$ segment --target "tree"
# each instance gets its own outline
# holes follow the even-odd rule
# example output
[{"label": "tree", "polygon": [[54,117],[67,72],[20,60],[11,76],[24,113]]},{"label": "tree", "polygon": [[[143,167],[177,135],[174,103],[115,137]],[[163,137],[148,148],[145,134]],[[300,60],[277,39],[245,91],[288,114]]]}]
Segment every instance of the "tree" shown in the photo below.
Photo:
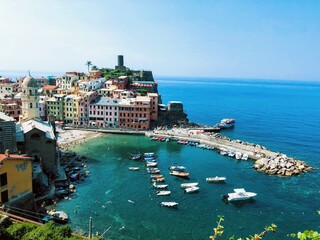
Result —
[{"label": "tree", "polygon": [[88,69],[88,73],[90,70],[90,66],[92,66],[92,62],[91,61],[87,61],[85,65],[87,65]]},{"label": "tree", "polygon": [[91,69],[92,70],[98,70],[97,66],[93,65]]}]

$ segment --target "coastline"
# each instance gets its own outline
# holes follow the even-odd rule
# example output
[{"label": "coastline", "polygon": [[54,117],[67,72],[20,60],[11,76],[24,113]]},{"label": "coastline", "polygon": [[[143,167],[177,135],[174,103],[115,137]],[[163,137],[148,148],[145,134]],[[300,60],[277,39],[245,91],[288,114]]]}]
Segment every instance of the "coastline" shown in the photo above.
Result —
[{"label": "coastline", "polygon": [[102,134],[103,133],[89,131],[79,130],[63,130],[59,129],[58,131],[57,129],[57,145],[61,150],[65,150],[71,148],[76,145],[101,136]]}]

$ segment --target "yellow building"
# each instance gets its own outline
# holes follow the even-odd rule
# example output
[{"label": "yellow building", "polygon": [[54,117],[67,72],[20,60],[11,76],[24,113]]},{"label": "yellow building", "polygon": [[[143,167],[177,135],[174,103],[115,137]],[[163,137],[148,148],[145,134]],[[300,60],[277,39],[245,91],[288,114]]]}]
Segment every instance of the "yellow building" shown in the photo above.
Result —
[{"label": "yellow building", "polygon": [[0,203],[3,204],[9,202],[13,200],[14,201],[28,194],[32,193],[32,158],[24,156],[18,155],[12,155],[7,152],[4,154],[0,154]]},{"label": "yellow building", "polygon": [[64,98],[64,122],[67,124],[79,125],[80,121],[80,112],[79,110],[80,102],[82,98],[81,96],[73,95],[69,95]]}]

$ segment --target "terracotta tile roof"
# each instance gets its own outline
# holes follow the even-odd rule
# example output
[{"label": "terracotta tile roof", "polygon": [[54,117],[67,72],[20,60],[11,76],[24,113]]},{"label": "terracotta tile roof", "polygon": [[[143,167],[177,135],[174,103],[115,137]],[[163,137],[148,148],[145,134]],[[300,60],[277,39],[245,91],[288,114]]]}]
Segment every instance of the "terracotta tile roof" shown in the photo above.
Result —
[{"label": "terracotta tile roof", "polygon": [[0,154],[0,162],[3,162],[5,160],[32,160],[32,158],[30,157],[20,155],[10,154],[8,158],[5,154]]},{"label": "terracotta tile roof", "polygon": [[57,86],[49,85],[45,85],[47,86],[43,86],[43,90],[53,90],[57,88]]}]

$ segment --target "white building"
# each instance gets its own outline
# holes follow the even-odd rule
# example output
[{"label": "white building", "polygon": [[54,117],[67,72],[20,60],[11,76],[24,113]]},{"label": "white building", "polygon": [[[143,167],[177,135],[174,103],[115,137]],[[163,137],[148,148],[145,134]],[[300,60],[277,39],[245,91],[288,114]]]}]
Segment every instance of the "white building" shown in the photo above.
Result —
[{"label": "white building", "polygon": [[40,119],[39,108],[39,95],[38,90],[39,88],[36,80],[33,78],[29,76],[30,77],[27,77],[23,80],[21,88],[22,88],[21,98],[22,104],[22,114],[20,117],[20,122],[22,122],[36,118]]},{"label": "white building", "polygon": [[95,79],[88,81],[81,81],[79,84],[79,90],[82,91],[95,91],[103,87],[103,86],[106,81],[106,79],[104,78],[98,78],[100,79]]}]

